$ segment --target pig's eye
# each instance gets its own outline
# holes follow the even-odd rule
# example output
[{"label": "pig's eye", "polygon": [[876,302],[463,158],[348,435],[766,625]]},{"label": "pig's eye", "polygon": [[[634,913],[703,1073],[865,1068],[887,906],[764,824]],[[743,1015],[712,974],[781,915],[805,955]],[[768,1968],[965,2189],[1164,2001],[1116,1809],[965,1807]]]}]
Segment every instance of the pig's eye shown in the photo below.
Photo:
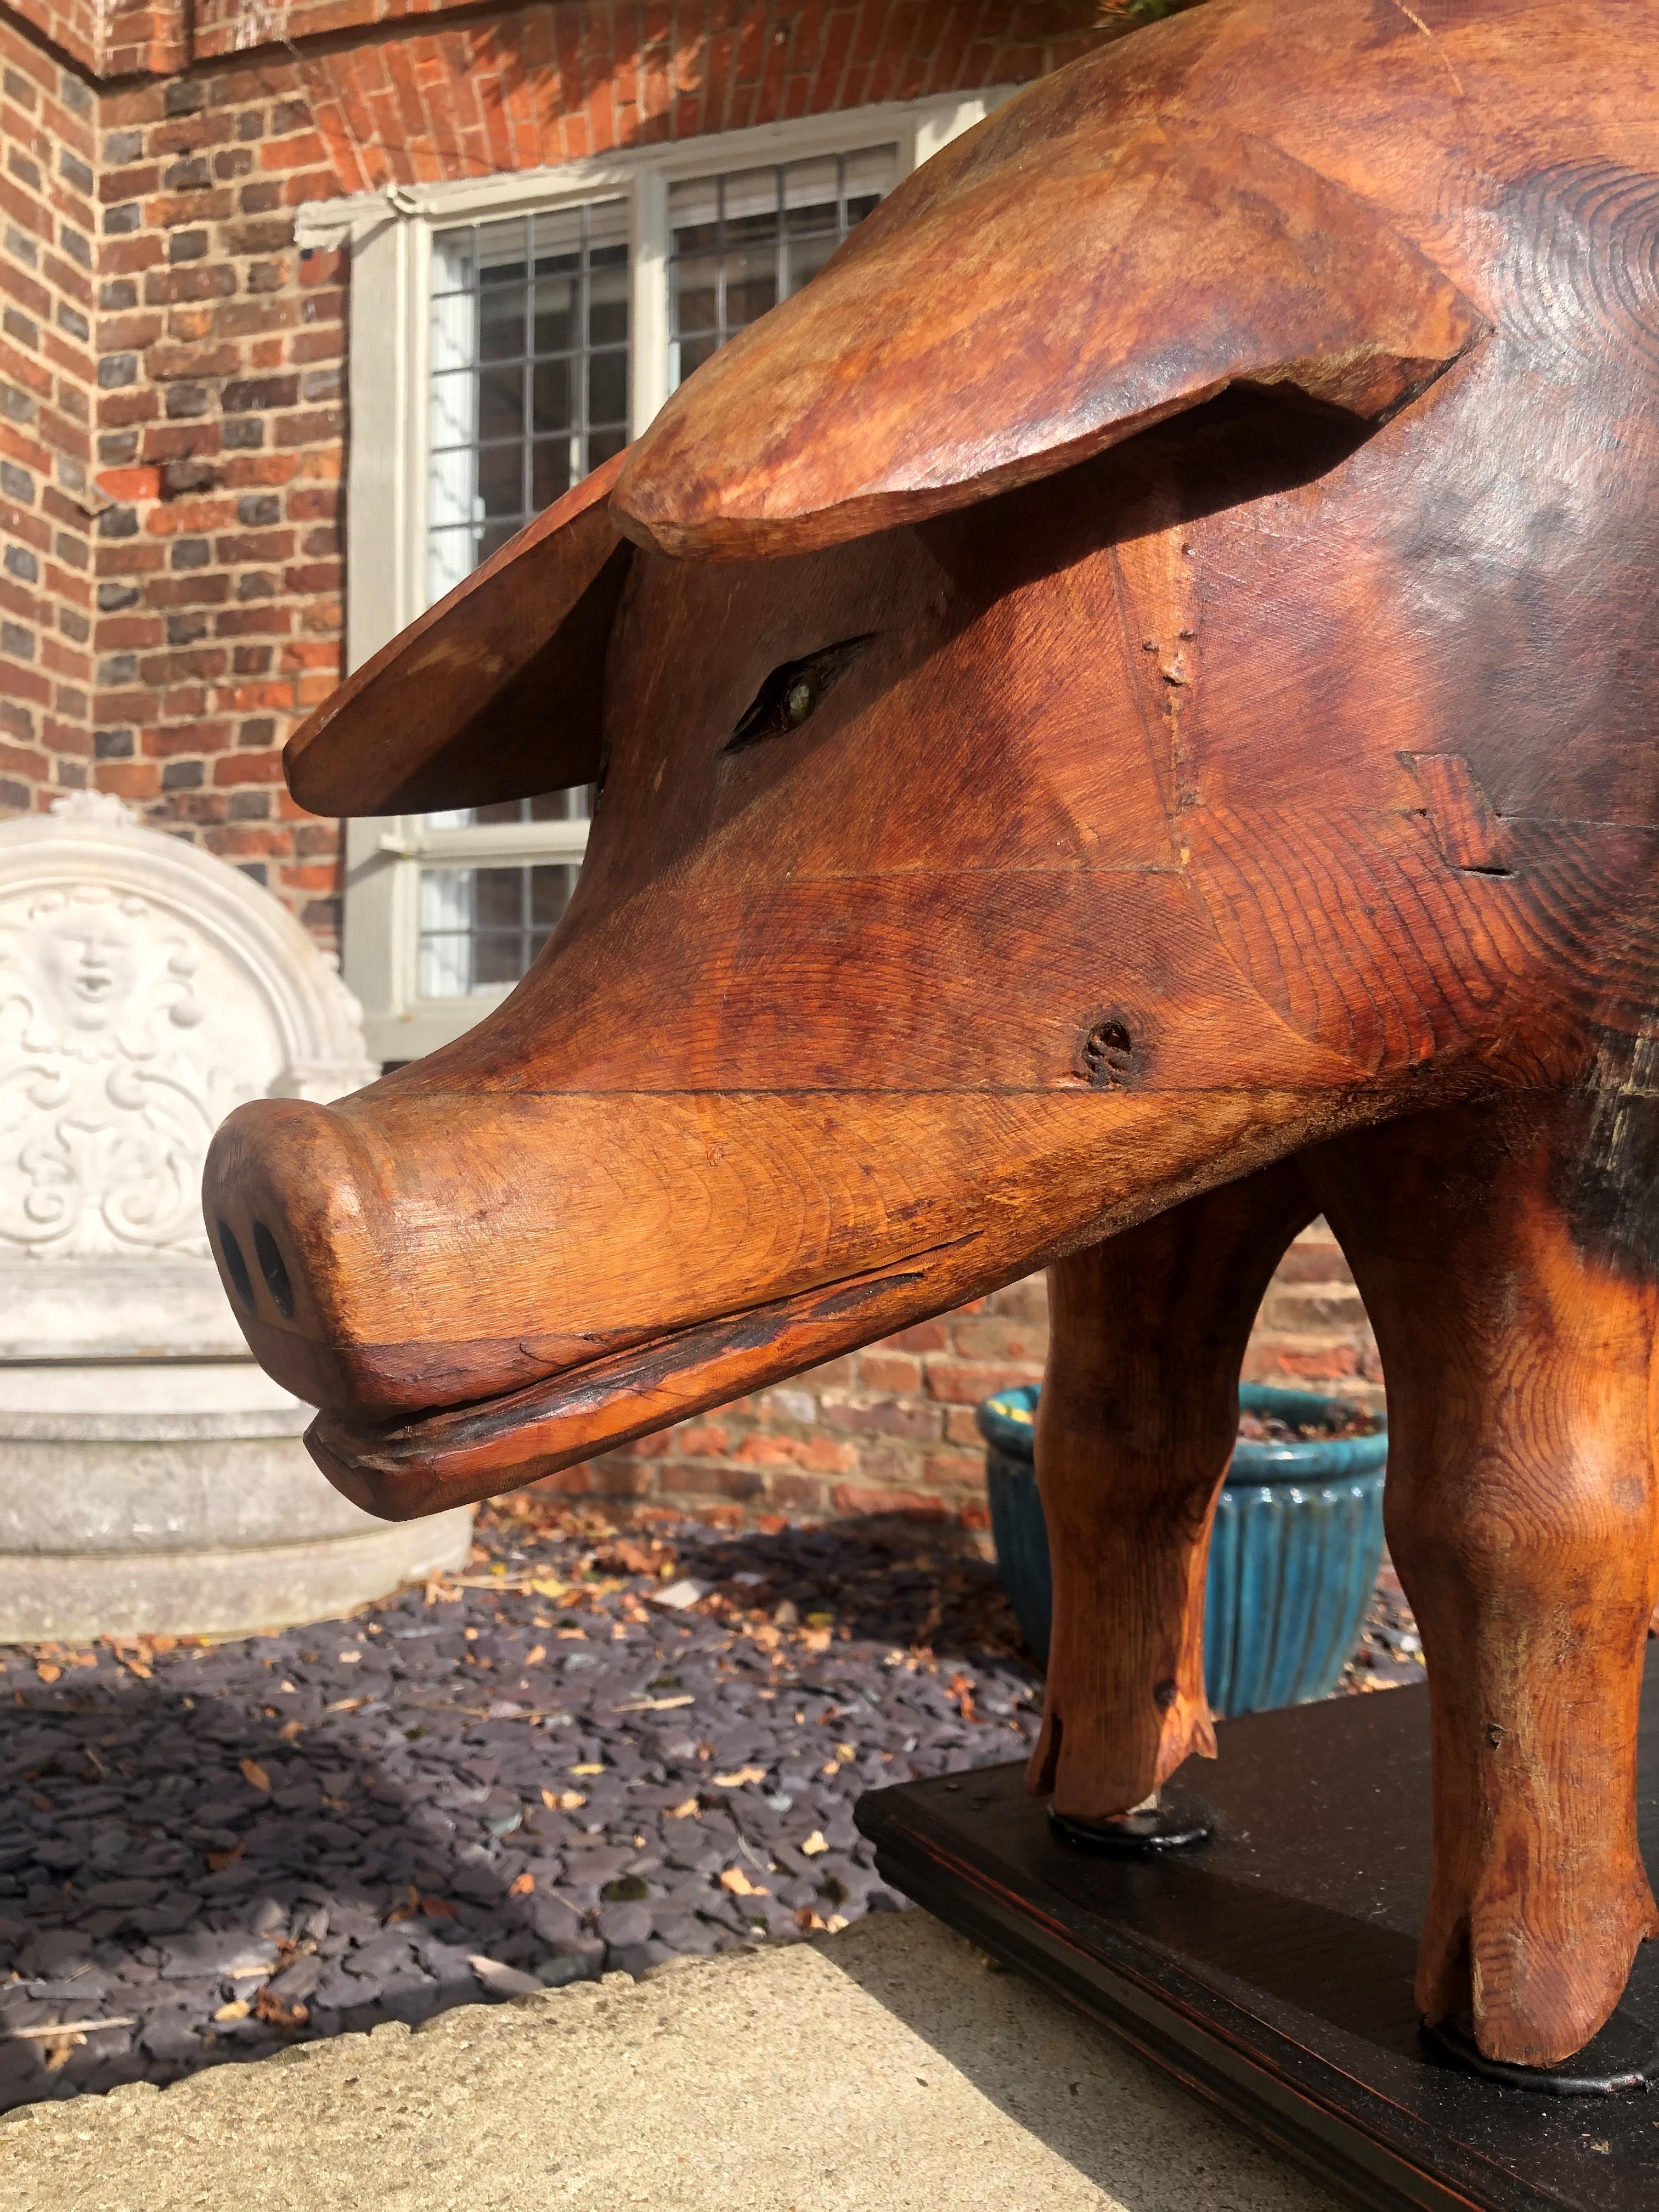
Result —
[{"label": "pig's eye", "polygon": [[773,737],[789,734],[800,728],[865,651],[874,634],[867,634],[830,647],[774,670],[740,719],[722,750],[726,754],[741,750]]}]

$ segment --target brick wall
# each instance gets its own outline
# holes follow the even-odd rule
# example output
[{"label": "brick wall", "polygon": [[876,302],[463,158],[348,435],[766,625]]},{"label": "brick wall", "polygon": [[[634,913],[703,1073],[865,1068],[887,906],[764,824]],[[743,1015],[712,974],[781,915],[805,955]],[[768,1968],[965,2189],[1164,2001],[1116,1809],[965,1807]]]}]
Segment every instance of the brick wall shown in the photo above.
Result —
[{"label": "brick wall", "polygon": [[[575,1496],[636,1498],[736,1524],[785,1516],[823,1518],[874,1514],[984,1529],[983,1449],[973,1416],[978,1401],[998,1389],[1040,1381],[1048,1335],[1045,1285],[1040,1275],[732,1406],[548,1479],[547,1486]],[[1368,1404],[1382,1405],[1382,1370],[1358,1293],[1335,1241],[1322,1221],[1303,1234],[1286,1254],[1264,1300],[1243,1371],[1247,1379],[1328,1389]]]},{"label": "brick wall", "polygon": [[0,811],[29,811],[87,780],[91,619],[89,465],[94,378],[95,95],[86,82],[39,47],[20,27],[0,17]]},{"label": "brick wall", "polygon": [[295,174],[313,197],[340,189],[333,171],[305,170],[317,143],[293,64],[142,84],[106,95],[103,108],[97,481],[116,502],[99,520],[94,740],[98,784],[137,804],[151,819],[197,837],[283,897],[325,943],[338,933],[338,829],[298,810],[282,785],[280,749],[299,719],[339,680],[343,622],[340,488],[343,463],[344,263],[337,254],[296,255],[292,246]]}]

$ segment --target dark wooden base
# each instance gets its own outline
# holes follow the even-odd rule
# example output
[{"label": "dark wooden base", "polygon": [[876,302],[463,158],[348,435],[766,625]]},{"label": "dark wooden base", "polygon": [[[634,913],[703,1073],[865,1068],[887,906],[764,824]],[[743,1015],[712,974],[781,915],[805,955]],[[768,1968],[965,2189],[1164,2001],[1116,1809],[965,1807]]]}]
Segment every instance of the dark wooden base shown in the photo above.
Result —
[{"label": "dark wooden base", "polygon": [[[1193,1852],[1121,1856],[1072,1850],[1051,1833],[1045,1804],[1027,1796],[1018,1765],[866,1794],[855,1813],[887,1880],[1001,1960],[1070,2002],[1358,2206],[1416,2212],[1627,2212],[1659,2204],[1659,2097],[1545,2095],[1467,2072],[1422,2037],[1413,2007],[1413,1968],[1430,1859],[1427,1692],[1407,1689],[1252,1717],[1224,1724],[1218,1762],[1183,1770],[1216,1815],[1213,1839]],[[1659,1678],[1644,1692],[1641,1747],[1643,1849],[1659,1865]],[[1659,2042],[1659,1943],[1639,1954],[1622,2011],[1632,2033]]]}]

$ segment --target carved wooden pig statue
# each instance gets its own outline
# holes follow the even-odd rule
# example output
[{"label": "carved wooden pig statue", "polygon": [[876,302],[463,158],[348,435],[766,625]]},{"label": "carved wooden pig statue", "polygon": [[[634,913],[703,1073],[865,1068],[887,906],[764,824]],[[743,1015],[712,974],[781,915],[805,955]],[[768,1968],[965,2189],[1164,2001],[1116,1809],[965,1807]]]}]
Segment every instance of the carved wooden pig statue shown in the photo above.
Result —
[{"label": "carved wooden pig statue", "polygon": [[322,1407],[312,1449],[348,1495],[392,1518],[483,1498],[1050,1265],[1055,1331],[1037,1441],[1056,1574],[1057,1626],[1035,1784],[1073,1821],[1105,1822],[1213,1741],[1200,1663],[1205,1549],[1250,1319],[1286,1240],[1322,1208],[1347,1252],[1383,1349],[1392,1413],[1388,1529],[1427,1649],[1435,1736],[1434,1872],[1417,1992],[1430,2021],[1469,2008],[1485,2053],[1542,2066],[1592,2037],[1659,1918],[1635,1842],[1634,1720],[1658,1554],[1650,1413],[1659,1268],[1659,768],[1654,580],[1659,553],[1659,0],[1215,0],[1042,82],[933,160],[862,225],[817,279],[702,368],[635,445],[550,510],[343,686],[289,748],[292,790],[321,813],[404,812],[600,783],[591,850],[568,916],[524,983],[471,1036],[335,1106],[260,1101],[225,1125],[207,1174],[206,1213],[248,1341],[271,1374]]}]

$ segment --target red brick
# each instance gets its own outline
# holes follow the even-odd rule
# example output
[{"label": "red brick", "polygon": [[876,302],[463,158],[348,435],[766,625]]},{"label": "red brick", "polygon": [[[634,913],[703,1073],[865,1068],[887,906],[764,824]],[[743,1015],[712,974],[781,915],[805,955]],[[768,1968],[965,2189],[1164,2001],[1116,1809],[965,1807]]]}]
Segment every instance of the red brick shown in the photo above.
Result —
[{"label": "red brick", "polygon": [[1046,1323],[1035,1326],[995,1317],[976,1316],[956,1321],[951,1331],[954,1352],[963,1358],[1005,1362],[1020,1361],[1039,1365],[1046,1356],[1048,1333]]},{"label": "red brick", "polygon": [[918,1392],[921,1384],[921,1363],[915,1356],[872,1347],[858,1355],[861,1384],[868,1391],[906,1394]]},{"label": "red brick", "polygon": [[690,1456],[718,1456],[728,1451],[732,1444],[731,1431],[715,1424],[690,1424],[676,1431],[678,1449]]},{"label": "red brick", "polygon": [[160,764],[151,760],[105,761],[98,764],[98,787],[132,801],[142,801],[158,795],[161,787]]},{"label": "red brick", "polygon": [[927,1385],[933,1398],[957,1403],[973,1403],[996,1391],[1040,1380],[1041,1370],[1034,1363],[1000,1364],[939,1358],[927,1362]]},{"label": "red brick", "polygon": [[870,1487],[852,1484],[842,1484],[833,1486],[830,1501],[835,1512],[845,1516],[896,1517],[924,1522],[940,1522],[947,1516],[943,1500],[920,1492]]},{"label": "red brick", "polygon": [[911,1352],[923,1353],[949,1351],[951,1340],[948,1328],[944,1319],[935,1319],[919,1324],[883,1340],[884,1346]]}]

